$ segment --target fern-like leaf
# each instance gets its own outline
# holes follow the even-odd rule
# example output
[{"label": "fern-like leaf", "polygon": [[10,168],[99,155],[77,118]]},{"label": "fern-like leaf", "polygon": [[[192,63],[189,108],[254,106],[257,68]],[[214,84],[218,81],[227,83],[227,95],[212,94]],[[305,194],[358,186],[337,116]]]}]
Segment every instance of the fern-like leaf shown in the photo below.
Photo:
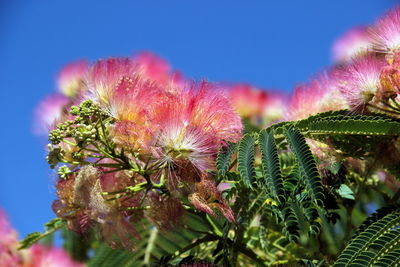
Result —
[{"label": "fern-like leaf", "polygon": [[298,165],[304,178],[312,199],[318,206],[322,206],[324,197],[321,179],[317,169],[316,162],[304,137],[299,130],[293,127],[289,127],[285,132],[286,138],[294,154],[295,154]]},{"label": "fern-like leaf", "polygon": [[221,176],[225,176],[226,173],[229,169],[231,163],[231,159],[237,148],[237,144],[235,143],[228,143],[228,145],[227,146],[223,146],[220,150],[217,157],[216,165],[218,173]]},{"label": "fern-like leaf", "polygon": [[246,134],[241,140],[239,144],[238,151],[238,166],[237,168],[241,176],[243,181],[246,186],[251,188],[255,180],[256,175],[254,167],[255,151],[255,140],[250,134]]},{"label": "fern-like leaf", "polygon": [[350,116],[338,115],[336,116],[328,117],[316,119],[317,120],[311,122],[308,126],[308,132],[311,134],[329,134],[352,135],[364,135],[373,136],[377,135],[382,136],[396,136],[400,135],[400,123],[396,121],[380,116]]},{"label": "fern-like leaf", "polygon": [[[378,212],[378,216],[374,215],[372,220],[370,217],[363,225],[364,230],[357,234],[343,251],[334,265],[335,266],[376,266],[385,258],[394,251],[400,249],[400,211],[398,208],[397,210],[390,212],[382,218],[380,214],[386,213],[386,211],[382,212]],[[400,259],[397,259],[397,265],[400,261]]]},{"label": "fern-like leaf", "polygon": [[278,156],[278,152],[274,138],[274,131],[262,130],[259,135],[259,145],[261,153],[262,159],[262,164],[263,176],[267,183],[268,191],[274,196],[275,200],[281,202],[285,202],[285,192],[283,184],[280,165],[280,161]]},{"label": "fern-like leaf", "polygon": [[300,235],[300,229],[298,221],[294,211],[293,210],[291,205],[290,204],[285,206],[282,211],[284,222],[284,232],[288,240],[296,242],[299,239]]}]

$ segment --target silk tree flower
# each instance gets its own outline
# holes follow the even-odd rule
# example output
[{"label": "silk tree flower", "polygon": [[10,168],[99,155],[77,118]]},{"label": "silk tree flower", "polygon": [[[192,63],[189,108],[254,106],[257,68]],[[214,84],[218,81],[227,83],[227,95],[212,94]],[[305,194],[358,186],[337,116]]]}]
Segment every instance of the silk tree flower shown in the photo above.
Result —
[{"label": "silk tree flower", "polygon": [[159,133],[155,137],[153,145],[154,149],[154,154],[161,166],[163,165],[167,166],[170,175],[168,175],[170,185],[176,186],[176,183],[182,180],[189,182],[195,182],[199,180],[203,172],[213,168],[215,157],[220,147],[227,141],[236,142],[241,138],[242,126],[240,118],[234,111],[230,104],[229,99],[218,93],[217,88],[212,84],[205,82],[199,84],[193,84],[189,89],[185,89],[167,97],[164,102],[160,103],[159,107],[156,111],[154,121],[158,128]]},{"label": "silk tree flower", "polygon": [[354,61],[335,70],[335,77],[338,83],[338,87],[352,110],[359,110],[363,111],[366,105],[378,101],[375,97],[380,87],[380,77],[381,71],[384,66],[384,61],[372,55],[367,55],[367,56],[355,59]]},{"label": "silk tree flower", "polygon": [[137,63],[143,74],[148,79],[153,81],[160,85],[173,87],[178,84],[183,84],[183,78],[181,74],[177,71],[172,71],[171,67],[167,61],[150,52],[141,52],[133,57],[133,61]]},{"label": "silk tree flower", "polygon": [[375,24],[370,30],[371,36],[371,41],[373,44],[373,49],[378,52],[383,53],[392,53],[397,51],[400,47],[400,5],[391,10],[378,20]]},{"label": "silk tree flower", "polygon": [[[176,86],[172,89],[168,86],[162,86],[146,77],[133,59],[113,58],[98,62],[90,69],[87,81],[89,89],[89,97],[107,111],[116,120],[111,129],[115,141],[126,150],[138,152],[141,156],[151,153],[161,165],[165,164],[173,175],[169,175],[171,182],[174,178],[177,182],[181,178],[196,180],[196,173],[200,173],[212,167],[214,158],[220,146],[226,141],[237,141],[241,135],[242,125],[239,117],[234,111],[228,99],[218,93],[214,85],[204,82],[187,86]],[[176,185],[176,181],[171,183]]]},{"label": "silk tree flower", "polygon": [[0,266],[11,267],[18,266],[22,261],[22,255],[17,251],[18,245],[18,237],[16,231],[12,228],[5,215],[4,211],[0,210],[0,237],[1,235],[0,244]]},{"label": "silk tree flower", "polygon": [[236,112],[242,117],[249,120],[256,125],[265,126],[282,119],[285,113],[286,105],[286,95],[281,92],[275,91],[269,91],[257,88],[248,84],[237,84],[229,85],[224,85],[225,92],[229,97]]},{"label": "silk tree flower", "polygon": [[341,93],[337,88],[335,80],[330,72],[325,72],[315,78],[308,83],[300,85],[296,87],[292,96],[285,116],[287,120],[296,120],[303,119],[321,112],[344,109],[347,107],[346,102]]},{"label": "silk tree flower", "polygon": [[283,119],[285,115],[287,110],[287,106],[288,96],[285,94],[281,92],[275,91],[269,91],[268,94],[267,104],[265,105],[263,110],[262,113],[263,126],[265,127],[270,125],[270,124],[274,123]]},{"label": "silk tree flower", "polygon": [[84,78],[88,70],[89,66],[88,62],[84,60],[79,60],[81,61],[72,62],[68,64],[59,72],[57,80],[58,86],[61,93],[70,98],[75,98],[82,94],[86,90],[86,86],[84,83]]},{"label": "silk tree flower", "polygon": [[224,85],[227,94],[231,100],[233,106],[236,111],[241,117],[248,118],[261,117],[265,109],[268,104],[268,93],[264,90],[258,89],[251,85],[247,84],[237,84],[229,85]]},{"label": "silk tree flower", "polygon": [[55,124],[61,120],[67,114],[67,110],[66,108],[70,102],[68,98],[60,94],[56,93],[47,97],[41,102],[40,102],[35,111],[34,124],[34,132],[38,134],[47,134],[50,129],[54,128]]},{"label": "silk tree flower", "polygon": [[215,185],[213,181],[203,178],[201,182],[195,184],[195,188],[193,193],[189,195],[188,199],[194,206],[197,209],[213,216],[216,216],[218,212],[224,216],[228,220],[233,223],[237,223],[236,222],[233,212],[223,199],[220,192]]},{"label": "silk tree flower", "polygon": [[46,247],[38,244],[34,244],[31,248],[30,247],[28,261],[30,263],[22,266],[43,267],[82,267],[85,265],[73,261],[65,251],[60,248],[50,247]]},{"label": "silk tree flower", "polygon": [[138,74],[138,69],[131,59],[127,58],[110,58],[105,60],[100,60],[89,69],[85,82],[88,87],[88,93],[86,96],[105,109],[111,112],[111,102],[116,91],[118,90],[122,92],[134,87],[132,78],[135,78],[135,81],[139,79]]},{"label": "silk tree flower", "polygon": [[346,33],[336,40],[332,48],[334,62],[348,62],[354,59],[355,57],[365,55],[371,47],[370,34],[369,36],[368,27],[362,26],[353,28],[346,32]]},{"label": "silk tree flower", "polygon": [[117,120],[112,129],[114,140],[128,150],[133,151],[142,150],[146,149],[146,144],[150,141],[153,130],[156,130],[152,126],[151,121],[152,108],[157,101],[162,101],[158,98],[164,93],[164,89],[151,80],[145,77],[139,65],[131,59],[127,58],[112,58],[105,60],[101,60],[94,64],[90,70],[86,80],[89,90],[87,96]]}]

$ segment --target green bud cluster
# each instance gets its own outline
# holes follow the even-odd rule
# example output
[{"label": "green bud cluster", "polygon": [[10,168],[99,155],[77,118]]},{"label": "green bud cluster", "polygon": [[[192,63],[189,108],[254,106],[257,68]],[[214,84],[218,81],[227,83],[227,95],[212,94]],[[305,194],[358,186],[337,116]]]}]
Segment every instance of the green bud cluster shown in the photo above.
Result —
[{"label": "green bud cluster", "polygon": [[59,167],[57,173],[61,179],[68,179],[68,177],[72,172],[69,168],[68,166],[64,165],[63,165]]},{"label": "green bud cluster", "polygon": [[81,144],[85,142],[89,143],[97,139],[97,130],[95,129],[93,125],[78,124],[77,127],[78,128],[75,128],[73,136],[77,142],[77,143]]}]

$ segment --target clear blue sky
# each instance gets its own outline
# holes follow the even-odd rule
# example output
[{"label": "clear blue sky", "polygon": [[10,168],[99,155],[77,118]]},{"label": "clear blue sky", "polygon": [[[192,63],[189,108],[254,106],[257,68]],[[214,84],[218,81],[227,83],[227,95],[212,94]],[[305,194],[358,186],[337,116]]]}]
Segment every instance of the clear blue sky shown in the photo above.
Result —
[{"label": "clear blue sky", "polygon": [[44,140],[32,134],[32,110],[43,97],[55,90],[54,77],[62,65],[72,60],[83,58],[93,60],[110,56],[130,56],[132,52],[144,50],[152,51],[167,59],[174,67],[181,70],[187,76],[199,79],[204,77],[216,81],[246,81],[261,87],[291,90],[295,84],[306,80],[314,73],[330,63],[331,42],[352,26],[371,23],[383,12],[396,3],[390,0],[341,0],[241,1],[189,0],[107,1],[60,0],[36,1],[0,0],[0,58],[1,132],[0,205],[8,212],[13,223],[23,235],[41,229],[43,224],[54,216],[51,210],[51,201],[55,198],[53,185],[55,176],[45,163]]}]

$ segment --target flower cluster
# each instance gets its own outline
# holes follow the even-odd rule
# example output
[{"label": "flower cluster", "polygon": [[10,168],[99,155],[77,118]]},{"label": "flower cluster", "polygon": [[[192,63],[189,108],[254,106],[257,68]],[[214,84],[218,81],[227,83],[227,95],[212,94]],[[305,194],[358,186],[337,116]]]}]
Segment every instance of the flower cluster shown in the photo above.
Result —
[{"label": "flower cluster", "polygon": [[[145,217],[160,229],[167,229],[178,225],[180,219],[191,206],[211,215],[222,215],[232,222],[236,222],[233,213],[222,197],[210,172],[214,169],[217,151],[230,142],[237,142],[242,134],[242,121],[231,105],[231,101],[213,83],[184,80],[178,72],[172,72],[166,62],[147,52],[131,58],[111,58],[90,64],[79,62],[68,66],[60,74],[60,91],[68,101],[42,103],[39,110],[46,112],[42,119],[50,130],[49,138],[51,142],[47,159],[52,168],[58,166],[59,179],[56,185],[58,199],[52,205],[57,216],[66,220],[70,229],[82,234],[94,227],[99,227],[102,238],[112,246],[122,245],[129,249],[134,249],[133,238],[140,238],[133,225]],[[46,117],[48,112],[53,107],[55,116]]]},{"label": "flower cluster", "polygon": [[48,247],[38,244],[36,244],[27,250],[18,250],[19,244],[17,233],[11,226],[6,217],[4,212],[0,210],[0,233],[1,237],[0,244],[0,266],[7,267],[80,267],[85,265],[73,261],[65,251],[59,248],[52,247]]}]

